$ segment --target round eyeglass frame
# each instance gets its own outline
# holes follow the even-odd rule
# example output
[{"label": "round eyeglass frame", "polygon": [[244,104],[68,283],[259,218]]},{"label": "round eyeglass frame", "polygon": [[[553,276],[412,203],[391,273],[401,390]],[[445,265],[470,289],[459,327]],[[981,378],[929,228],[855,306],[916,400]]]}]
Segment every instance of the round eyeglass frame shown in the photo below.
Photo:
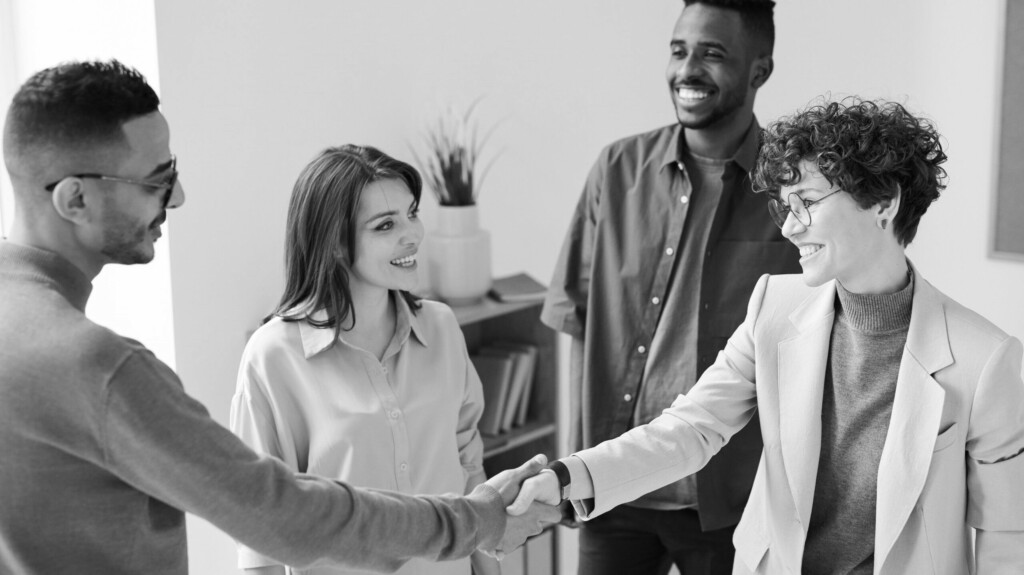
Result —
[{"label": "round eyeglass frame", "polygon": [[[781,230],[784,226],[789,214],[792,213],[801,224],[806,227],[810,226],[812,221],[809,208],[825,199],[842,191],[843,190],[836,190],[816,200],[807,200],[801,197],[794,191],[787,196],[788,202],[784,202],[775,198],[770,198],[768,204],[768,209],[773,221]],[[794,196],[797,202],[794,205]]]}]

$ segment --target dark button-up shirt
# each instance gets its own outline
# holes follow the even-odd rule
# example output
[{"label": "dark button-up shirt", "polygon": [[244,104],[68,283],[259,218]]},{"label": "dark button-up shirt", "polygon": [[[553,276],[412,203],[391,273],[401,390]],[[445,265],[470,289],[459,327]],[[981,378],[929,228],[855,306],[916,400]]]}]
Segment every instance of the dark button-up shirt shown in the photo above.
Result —
[{"label": "dark button-up shirt", "polygon": [[[541,316],[544,323],[582,342],[582,365],[571,374],[573,420],[570,432],[574,449],[588,448],[646,422],[650,414],[641,409],[642,418],[635,418],[637,397],[657,394],[670,398],[689,389],[742,321],[749,296],[759,275],[799,272],[797,250],[785,240],[767,213],[766,198],[753,193],[748,174],[756,158],[760,130],[755,121],[722,175],[722,192],[709,220],[690,221],[692,184],[684,160],[688,158],[681,126],[672,125],[615,142],[603,150],[589,176],[566,236]],[[736,524],[748,495],[762,448],[756,418],[698,475],[698,500],[703,528],[710,529]],[[648,355],[657,332],[662,346],[688,350],[697,358],[695,370],[676,371],[665,352],[665,364],[650,362]],[[688,322],[663,315],[663,304],[679,289],[693,289],[698,295],[675,309],[697,322]],[[673,270],[685,264],[700,274],[696,282],[672,282],[673,276],[686,277],[686,269],[675,275]],[[702,242],[697,241],[702,231],[708,233],[702,254],[693,254]],[[651,386],[668,390],[652,393]]]}]

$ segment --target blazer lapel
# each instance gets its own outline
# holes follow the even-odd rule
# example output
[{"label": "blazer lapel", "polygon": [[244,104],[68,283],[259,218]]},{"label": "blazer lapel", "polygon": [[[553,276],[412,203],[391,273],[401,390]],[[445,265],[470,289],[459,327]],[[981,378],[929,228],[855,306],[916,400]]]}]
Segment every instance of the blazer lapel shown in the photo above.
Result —
[{"label": "blazer lapel", "polygon": [[915,271],[915,288],[912,311],[906,346],[901,362],[890,423],[879,465],[878,477],[875,546],[875,573],[879,572],[900,533],[903,529],[922,491],[926,481],[944,404],[945,391],[931,375],[953,363],[946,326],[945,313],[937,290],[921,278]]},{"label": "blazer lapel", "polygon": [[789,317],[797,330],[797,335],[778,343],[778,385],[779,393],[781,449],[786,473],[799,519],[806,534],[809,523],[818,464],[820,454],[822,393],[834,315],[835,284],[831,282],[814,291]]}]

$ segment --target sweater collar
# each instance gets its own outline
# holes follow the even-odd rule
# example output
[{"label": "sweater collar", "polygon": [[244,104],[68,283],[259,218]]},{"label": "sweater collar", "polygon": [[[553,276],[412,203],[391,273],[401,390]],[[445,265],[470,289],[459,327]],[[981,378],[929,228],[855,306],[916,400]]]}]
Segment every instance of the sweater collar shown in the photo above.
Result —
[{"label": "sweater collar", "polygon": [[73,306],[84,313],[85,308],[92,290],[92,283],[83,272],[58,253],[38,248],[15,243],[8,240],[0,240],[0,274],[19,277],[45,284],[55,290]]},{"label": "sweater collar", "polygon": [[914,290],[914,273],[908,269],[909,282],[905,287],[896,292],[887,294],[858,294],[850,292],[839,282],[835,282],[837,295],[836,303],[837,317],[847,323],[857,331],[872,333],[881,333],[907,328],[910,323]]}]

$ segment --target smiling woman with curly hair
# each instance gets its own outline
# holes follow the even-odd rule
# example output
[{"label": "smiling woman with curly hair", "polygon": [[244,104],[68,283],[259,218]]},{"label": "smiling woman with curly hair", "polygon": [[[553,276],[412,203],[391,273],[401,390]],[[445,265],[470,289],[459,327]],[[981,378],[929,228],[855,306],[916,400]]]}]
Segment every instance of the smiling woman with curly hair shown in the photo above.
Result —
[{"label": "smiling woman with curly hair", "polygon": [[776,198],[781,187],[799,181],[801,161],[810,160],[825,179],[848,193],[864,209],[902,195],[902,206],[892,223],[897,239],[906,247],[915,237],[920,218],[944,188],[945,171],[941,166],[947,159],[938,134],[929,121],[911,115],[901,104],[893,102],[878,103],[851,98],[841,103],[834,102],[813,106],[796,115],[779,120],[768,127],[765,133],[759,160],[753,176],[755,189],[769,191]]},{"label": "smiling woman with curly hair", "polygon": [[946,157],[934,126],[895,103],[852,99],[815,105],[768,126],[754,174],[755,189],[769,192],[769,212],[786,238],[800,248],[802,275],[763,276],[751,296],[746,319],[695,387],[649,424],[553,464],[563,475],[544,473],[527,481],[511,511],[534,499],[553,502],[566,490],[585,520],[698,470],[757,412],[765,445],[750,497],[734,536],[736,555],[734,573],[948,574],[1018,572],[1024,563],[1024,500],[1018,493],[1024,474],[1024,384],[1021,379],[1022,343],[931,286],[908,261],[904,248],[914,237],[921,217],[944,188]]}]

